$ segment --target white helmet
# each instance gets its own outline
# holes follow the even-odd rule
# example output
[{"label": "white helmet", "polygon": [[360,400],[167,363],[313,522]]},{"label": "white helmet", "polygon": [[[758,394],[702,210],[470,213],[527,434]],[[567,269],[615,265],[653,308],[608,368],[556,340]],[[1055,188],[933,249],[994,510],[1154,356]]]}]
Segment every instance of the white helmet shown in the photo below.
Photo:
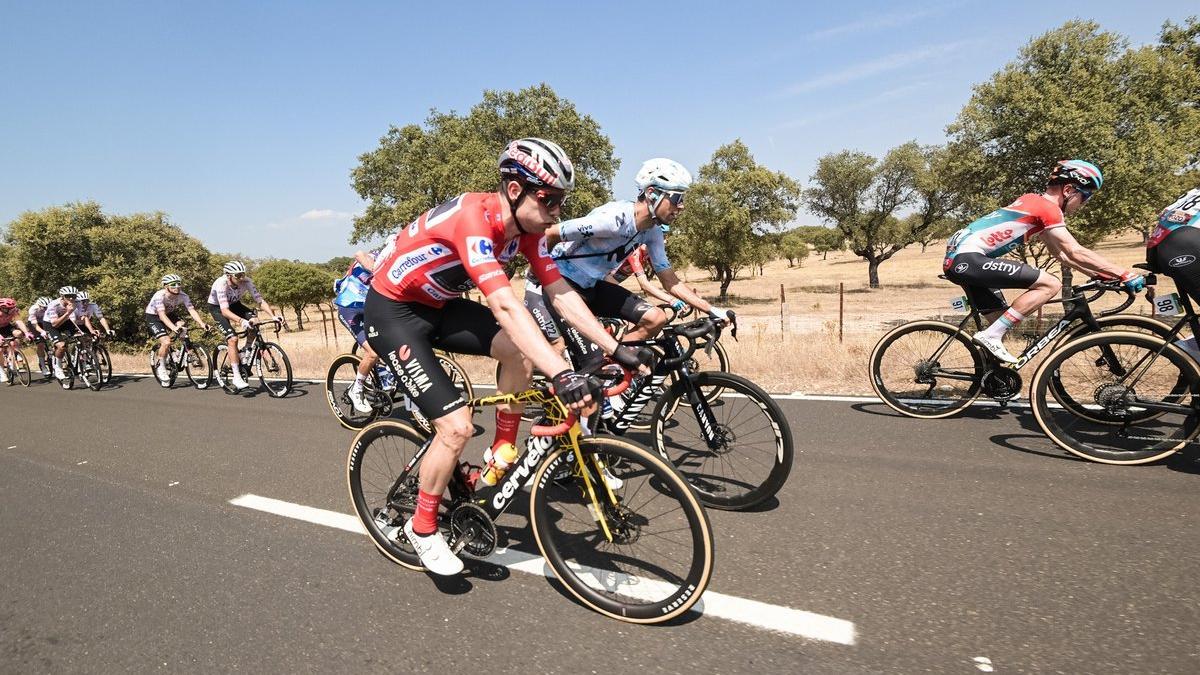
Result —
[{"label": "white helmet", "polygon": [[560,146],[548,140],[532,137],[511,141],[500,154],[498,161],[498,168],[503,178],[513,178],[536,187],[546,187],[569,191],[574,188],[574,170],[571,160]]},{"label": "white helmet", "polygon": [[170,284],[181,283],[181,276],[174,274],[167,274],[162,277],[161,281],[161,285],[165,286]]},{"label": "white helmet", "polygon": [[86,302],[90,300],[90,296],[86,290],[80,290],[77,295],[77,300]]},{"label": "white helmet", "polygon": [[225,274],[233,274],[246,273],[246,268],[240,261],[234,260],[224,264],[223,269]]},{"label": "white helmet", "polygon": [[693,180],[692,175],[684,166],[672,160],[665,158],[654,158],[644,162],[634,178],[639,194],[643,194],[648,187],[655,187],[665,191],[679,192],[688,190]]},{"label": "white helmet", "polygon": [[46,296],[40,296],[34,303],[35,306],[43,308],[47,307],[52,301],[52,299]]},{"label": "white helmet", "polygon": [[78,296],[78,290],[73,286],[63,286],[57,291],[60,297],[64,296],[73,295]]}]

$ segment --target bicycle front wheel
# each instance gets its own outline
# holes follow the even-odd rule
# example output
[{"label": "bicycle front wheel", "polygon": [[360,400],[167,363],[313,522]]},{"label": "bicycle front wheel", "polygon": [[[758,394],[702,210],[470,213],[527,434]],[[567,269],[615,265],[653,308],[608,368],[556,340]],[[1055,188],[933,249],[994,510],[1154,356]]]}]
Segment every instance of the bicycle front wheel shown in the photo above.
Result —
[{"label": "bicycle front wheel", "polygon": [[[1187,353],[1153,335],[1120,331],[1107,331],[1079,337],[1052,353],[1037,370],[1031,386],[1033,411],[1039,426],[1056,445],[1086,460],[1111,464],[1143,464],[1165,458],[1190,443],[1200,431],[1200,369]],[[1055,404],[1052,383],[1062,388],[1073,405]],[[1081,404],[1089,409],[1086,417],[1076,413]]]},{"label": "bicycle front wheel", "polygon": [[94,352],[90,346],[79,350],[77,362],[80,378],[91,391],[98,391],[102,385],[102,378],[97,363]]},{"label": "bicycle front wheel", "polygon": [[285,352],[278,344],[264,341],[255,364],[255,370],[261,383],[272,397],[279,398],[286,396],[291,390],[293,382],[291,364]]},{"label": "bicycle front wheel", "polygon": [[[380,408],[373,406],[371,411],[365,414],[357,411],[354,407],[350,397],[350,389],[355,380],[361,360],[359,356],[351,354],[343,354],[334,359],[327,372],[325,385],[326,399],[331,411],[340,424],[347,429],[358,430],[375,421],[379,414]],[[389,395],[382,391],[375,373],[371,371],[369,387],[365,381],[363,386],[369,391],[381,396]]]},{"label": "bicycle front wheel", "polygon": [[941,321],[916,321],[899,326],[883,336],[873,349],[869,362],[871,385],[881,400],[895,411],[910,417],[931,419],[951,416],[969,405],[979,394],[982,377],[986,367],[983,357],[968,337],[955,326]]},{"label": "bicycle front wheel", "polygon": [[[780,490],[791,471],[794,454],[793,437],[787,420],[779,406],[765,391],[745,378],[727,373],[701,372],[677,381],[659,401],[652,416],[651,436],[657,452],[681,472],[705,506],[728,510],[748,509],[766,500]],[[711,403],[707,394],[714,389],[725,392],[719,399]],[[690,389],[703,397],[703,401],[690,399]]]},{"label": "bicycle front wheel", "polygon": [[[701,596],[711,578],[715,548],[707,515],[689,487],[665,461],[648,451],[623,439],[599,435],[579,439],[585,466],[578,466],[574,450],[561,446],[551,453],[535,475],[530,498],[530,522],[539,550],[567,590],[581,602],[606,616],[634,623],[660,623],[684,614]],[[584,474],[592,484],[589,491]]]},{"label": "bicycle front wheel", "polygon": [[185,350],[183,356],[185,373],[193,386],[198,389],[206,389],[212,380],[213,368],[212,363],[205,349],[199,345],[192,344]]},{"label": "bicycle front wheel", "polygon": [[28,362],[24,354],[20,349],[15,349],[13,356],[13,367],[12,371],[13,379],[18,382],[23,386],[27,387],[31,386],[31,370]]},{"label": "bicycle front wheel", "polygon": [[382,554],[398,564],[414,570],[423,570],[419,557],[402,532],[403,525],[415,512],[419,487],[418,464],[413,466],[409,474],[402,476],[403,470],[425,442],[424,436],[407,424],[390,420],[385,420],[368,425],[355,438],[351,445],[347,461],[347,480],[352,503],[357,515],[371,539]]},{"label": "bicycle front wheel", "polygon": [[106,347],[102,344],[95,345],[95,354],[97,363],[97,367],[101,378],[101,384],[105,386],[108,385],[112,377],[112,363],[110,355]]}]

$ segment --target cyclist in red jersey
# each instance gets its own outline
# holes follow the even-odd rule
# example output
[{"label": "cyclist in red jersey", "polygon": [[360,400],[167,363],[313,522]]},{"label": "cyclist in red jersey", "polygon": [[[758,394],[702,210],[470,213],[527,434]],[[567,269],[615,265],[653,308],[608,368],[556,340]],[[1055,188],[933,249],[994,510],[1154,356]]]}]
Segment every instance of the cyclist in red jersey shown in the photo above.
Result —
[{"label": "cyclist in red jersey", "polygon": [[[608,275],[605,280],[618,285],[631,276],[635,278],[642,292],[670,306],[677,311],[681,310],[687,305],[684,301],[668,294],[652,285],[646,272],[646,267],[652,267],[646,245],[642,243],[637,249],[627,257],[617,269]],[[669,226],[663,224],[664,241],[669,230]]]},{"label": "cyclist in red jersey", "polygon": [[[1064,217],[1076,213],[1103,183],[1101,170],[1092,163],[1076,159],[1059,161],[1052,171],[1044,192],[1024,194],[1011,204],[973,222],[950,237],[943,266],[946,278],[962,286],[973,306],[992,322],[987,328],[974,334],[972,339],[1005,363],[1014,364],[1019,361],[1003,346],[1002,339],[1006,332],[1060,292],[1062,282],[1050,273],[1015,260],[997,260],[1001,256],[1037,235],[1056,259],[1093,277],[1119,279],[1133,292],[1145,287],[1145,278],[1135,271],[1115,265],[1093,251],[1079,244],[1066,227]],[[1007,306],[1001,288],[1028,289]]]},{"label": "cyclist in red jersey", "polygon": [[[556,395],[574,410],[590,405],[596,381],[571,370],[566,361],[545,341],[535,321],[512,291],[502,264],[523,253],[554,306],[567,321],[627,368],[648,371],[654,355],[648,350],[620,346],[590,313],[580,296],[563,281],[546,250],[544,231],[556,222],[567,192],[574,187],[573,164],[557,144],[536,137],[512,141],[499,156],[501,183],[498,193],[465,193],[430,210],[396,233],[381,251],[364,307],[368,342],[395,374],[399,385],[435,428],[435,437],[420,466],[417,509],[402,531],[428,571],[441,575],[457,574],[463,567],[436,526],[441,497],[458,465],[459,456],[474,432],[470,409],[435,358],[433,348],[459,353],[492,356],[503,364],[497,390],[510,393],[527,387],[532,366],[551,374]],[[496,443],[515,442],[521,411],[519,406],[502,406],[497,412]],[[476,286],[488,300],[486,306],[460,296]]]}]

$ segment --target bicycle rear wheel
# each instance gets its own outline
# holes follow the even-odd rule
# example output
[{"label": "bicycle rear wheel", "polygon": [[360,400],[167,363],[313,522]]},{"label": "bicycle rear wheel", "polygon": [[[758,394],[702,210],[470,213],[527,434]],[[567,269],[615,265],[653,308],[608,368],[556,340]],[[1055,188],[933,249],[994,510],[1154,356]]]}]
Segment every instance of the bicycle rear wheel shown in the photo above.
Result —
[{"label": "bicycle rear wheel", "polygon": [[[358,430],[376,420],[382,410],[378,407],[373,407],[369,413],[360,413],[353,406],[349,392],[356,377],[361,358],[352,354],[344,354],[335,358],[328,370],[325,383],[326,399],[331,411],[340,424],[347,429]],[[377,377],[372,370],[369,377],[369,384],[364,381],[364,388],[378,396],[387,394],[382,391]]]},{"label": "bicycle rear wheel", "polygon": [[[651,432],[655,450],[681,472],[705,506],[728,510],[748,509],[765,501],[780,490],[791,471],[794,455],[793,437],[787,420],[777,403],[761,388],[742,377],[726,373],[701,372],[692,375],[690,381],[678,380],[660,400],[654,410]],[[705,398],[698,410],[687,395],[691,385]],[[706,394],[715,388],[726,392],[719,400],[710,403]],[[716,448],[709,446],[709,438],[714,440]]]},{"label": "bicycle rear wheel", "polygon": [[110,355],[107,349],[103,344],[97,343],[95,346],[95,353],[98,371],[100,374],[102,386],[107,386],[111,380],[112,376],[112,363]]},{"label": "bicycle rear wheel", "polygon": [[873,349],[869,362],[871,386],[886,405],[906,416],[929,419],[948,417],[968,406],[979,394],[981,381],[986,365],[982,356],[969,337],[950,324],[938,321],[916,321],[899,326],[883,336]]},{"label": "bicycle rear wheel", "polygon": [[183,364],[186,375],[193,386],[198,389],[206,389],[212,380],[213,367],[206,350],[199,345],[192,344],[183,351]]},{"label": "bicycle rear wheel", "polygon": [[357,515],[372,541],[382,554],[398,564],[414,570],[424,570],[417,555],[402,532],[403,525],[415,513],[419,483],[418,473],[419,461],[402,480],[401,473],[425,442],[424,436],[407,424],[390,420],[385,420],[368,425],[353,440],[347,457],[347,478],[350,495]]},{"label": "bicycle rear wheel", "polygon": [[[1058,446],[1086,460],[1110,464],[1143,464],[1165,458],[1193,441],[1200,431],[1200,371],[1187,353],[1153,335],[1120,331],[1106,331],[1083,336],[1054,351],[1037,370],[1031,387],[1034,416],[1042,430]],[[1053,404],[1051,386],[1056,381],[1075,403],[1069,406]],[[1087,416],[1078,415],[1075,408],[1084,404],[1090,409]]]},{"label": "bicycle rear wheel", "polygon": [[286,396],[291,390],[293,382],[291,364],[286,354],[278,344],[271,342],[263,342],[258,357],[254,366],[261,383],[272,397],[279,398]]},{"label": "bicycle rear wheel", "polygon": [[168,353],[166,365],[168,376],[165,384],[159,374],[158,367],[161,363],[156,346],[151,350],[149,358],[151,373],[157,382],[164,384],[168,388],[173,385],[177,378],[178,370],[172,360],[172,354],[169,349]]},{"label": "bicycle rear wheel", "polygon": [[[620,620],[637,623],[661,623],[683,614],[698,600],[706,588],[712,572],[714,556],[712,534],[706,514],[690,488],[668,464],[654,454],[623,439],[593,435],[579,440],[586,466],[579,467],[573,449],[559,447],[543,462],[534,478],[530,499],[530,522],[538,547],[557,577],[574,597],[598,612]],[[618,488],[609,477],[612,499],[595,458],[607,464],[609,473],[621,481]],[[586,473],[591,482],[595,503],[590,495],[583,477]],[[612,538],[602,528],[601,516]]]}]

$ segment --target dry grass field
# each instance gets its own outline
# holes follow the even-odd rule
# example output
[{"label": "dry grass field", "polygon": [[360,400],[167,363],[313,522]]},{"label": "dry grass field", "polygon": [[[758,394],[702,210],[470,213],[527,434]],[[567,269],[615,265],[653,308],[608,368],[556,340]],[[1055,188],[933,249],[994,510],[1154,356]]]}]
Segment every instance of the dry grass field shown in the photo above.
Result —
[{"label": "dry grass field", "polygon": [[[847,252],[831,253],[826,261],[814,254],[800,267],[788,268],[785,260],[766,265],[764,276],[741,277],[730,286],[731,300],[723,305],[736,310],[742,319],[737,341],[722,337],[735,370],[774,392],[870,394],[865,362],[875,342],[889,327],[903,321],[940,316],[954,317],[949,300],[962,294],[959,288],[939,278],[943,245],[934,244],[922,254],[919,247],[906,248],[880,267],[881,289],[867,288],[867,263]],[[316,307],[306,312],[312,320],[303,332],[281,333],[280,340],[291,358],[297,378],[321,378],[334,355],[349,350],[350,340],[340,325],[323,331]],[[1102,242],[1097,249],[1108,258],[1126,267],[1144,260],[1144,248],[1138,236],[1126,236]],[[474,382],[493,382],[494,363],[488,359],[460,357]],[[715,298],[719,287],[702,271],[690,269],[683,276],[704,297]],[[128,372],[148,372],[144,357],[115,355],[117,369]],[[844,284],[844,317],[842,341],[838,340],[839,284]],[[1128,311],[1149,314],[1150,304],[1141,299]],[[1175,291],[1172,282],[1160,277],[1160,292]],[[781,323],[780,285],[786,298]],[[1047,306],[1048,315],[1062,311],[1056,306]],[[517,294],[522,293],[522,283],[513,284]],[[1023,340],[1009,348],[1021,350]]]}]

